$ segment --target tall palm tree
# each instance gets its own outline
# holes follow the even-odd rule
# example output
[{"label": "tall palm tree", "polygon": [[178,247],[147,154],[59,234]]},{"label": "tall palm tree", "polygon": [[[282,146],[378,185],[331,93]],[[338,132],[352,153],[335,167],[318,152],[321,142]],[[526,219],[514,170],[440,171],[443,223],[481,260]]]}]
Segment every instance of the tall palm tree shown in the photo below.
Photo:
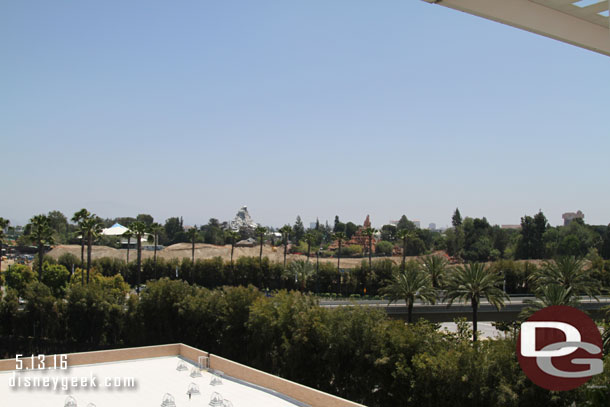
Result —
[{"label": "tall palm tree", "polygon": [[229,240],[230,240],[231,246],[231,251],[230,260],[232,271],[234,267],[233,263],[235,245],[240,237],[241,236],[239,232],[238,231],[230,230],[231,231],[227,231],[226,235]]},{"label": "tall palm tree", "polygon": [[555,284],[570,290],[573,296],[585,294],[596,299],[600,293],[599,284],[591,275],[590,271],[586,270],[584,266],[584,261],[573,256],[565,256],[552,261],[545,262],[542,267],[532,274],[531,278],[536,289],[550,285]]},{"label": "tall palm tree", "polygon": [[456,300],[462,301],[466,303],[470,302],[473,310],[473,341],[477,341],[477,326],[478,308],[482,297],[485,297],[489,303],[496,307],[498,310],[504,306],[504,301],[509,297],[498,287],[502,282],[501,276],[493,272],[483,264],[479,263],[470,263],[470,264],[458,267],[447,280],[447,291],[448,307]]},{"label": "tall palm tree", "polygon": [[282,235],[283,241],[284,250],[283,259],[283,264],[284,272],[286,269],[287,248],[288,244],[290,235],[292,232],[292,227],[289,225],[285,225],[279,230]]},{"label": "tall palm tree", "polygon": [[304,240],[306,241],[307,245],[307,260],[309,263],[310,258],[311,246],[315,240],[315,236],[311,233],[309,232],[304,235]]},{"label": "tall palm tree", "polygon": [[397,238],[401,240],[403,244],[402,253],[402,264],[401,266],[404,270],[405,266],[407,248],[407,244],[412,235],[412,233],[406,229],[399,229],[396,234]]},{"label": "tall palm tree", "polygon": [[92,246],[93,242],[101,233],[103,228],[103,224],[101,219],[94,214],[90,214],[90,216],[82,220],[81,221],[81,232],[83,232],[86,238],[87,246],[87,267],[86,269],[87,275],[86,279],[88,285],[89,284],[91,263],[92,261]]},{"label": "tall palm tree", "polygon": [[393,273],[392,277],[388,284],[380,290],[380,294],[386,294],[390,296],[390,303],[403,299],[405,300],[408,310],[408,323],[412,323],[412,312],[414,303],[416,299],[420,299],[425,303],[429,303],[434,304],[436,300],[436,293],[432,286],[430,276],[422,269],[420,264],[415,261],[410,261],[404,268]]},{"label": "tall palm tree", "polygon": [[8,219],[3,219],[5,218],[0,217],[0,271],[1,273],[2,259],[2,247],[5,236],[4,229],[5,229],[9,226],[10,222]]},{"label": "tall palm tree", "polygon": [[191,228],[186,233],[188,238],[191,243],[192,259],[191,257],[192,263],[193,267],[194,266],[195,260],[195,245],[196,241],[199,237],[199,232],[197,227],[196,225]]},{"label": "tall palm tree", "polygon": [[134,236],[132,231],[128,229],[126,232],[124,232],[122,236],[127,238],[128,242],[127,247],[127,253],[126,262],[129,263],[129,257],[131,240],[133,237]]},{"label": "tall palm tree", "polygon": [[157,271],[157,249],[159,237],[159,235],[164,228],[163,226],[158,223],[155,222],[150,225],[149,230],[151,234],[150,238],[151,238],[154,245],[153,263],[155,275],[155,278],[158,278]]},{"label": "tall palm tree", "polygon": [[48,216],[42,214],[34,216],[30,219],[30,223],[26,227],[26,231],[30,241],[38,247],[38,267],[39,279],[42,279],[42,272],[44,251],[45,245],[51,245],[54,243],[53,230],[50,226]]},{"label": "tall palm tree", "polygon": [[342,242],[347,239],[347,238],[344,232],[338,232],[333,235],[335,241],[336,239],[338,243],[337,258],[338,256],[337,267],[339,274],[340,272],[340,262],[342,246]]},{"label": "tall palm tree", "polygon": [[129,228],[136,240],[137,248],[137,270],[136,291],[139,295],[140,290],[141,274],[141,267],[142,237],[148,233],[148,229],[147,225],[143,222],[139,221],[135,221],[130,224]]},{"label": "tall palm tree", "polygon": [[368,247],[369,267],[369,271],[373,270],[372,269],[372,241],[373,237],[377,231],[376,229],[369,227],[368,227],[363,230],[362,234],[368,238]]},{"label": "tall palm tree", "polygon": [[448,269],[449,263],[446,259],[440,256],[436,255],[431,255],[424,258],[421,264],[423,270],[428,273],[431,279],[432,285],[436,290],[441,287],[443,283],[446,273]]},{"label": "tall palm tree", "polygon": [[255,230],[255,234],[259,237],[260,242],[259,263],[259,264],[262,269],[262,259],[264,240],[265,236],[267,232],[267,228],[261,226],[257,226]]},{"label": "tall palm tree", "polygon": [[85,237],[80,227],[83,220],[91,216],[90,212],[84,208],[74,213],[73,217],[71,218],[72,222],[76,223],[79,227],[78,231],[80,232],[81,248],[81,268],[84,264],[84,255]]}]

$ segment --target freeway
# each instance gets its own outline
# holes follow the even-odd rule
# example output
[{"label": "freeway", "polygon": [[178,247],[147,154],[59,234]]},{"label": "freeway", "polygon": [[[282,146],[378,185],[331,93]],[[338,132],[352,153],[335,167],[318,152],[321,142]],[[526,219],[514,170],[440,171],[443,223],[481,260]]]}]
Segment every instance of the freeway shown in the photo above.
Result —
[{"label": "freeway", "polygon": [[[423,318],[435,322],[450,322],[457,318],[471,319],[472,309],[469,304],[455,302],[449,308],[447,302],[442,302],[431,305],[417,301],[413,308],[413,320]],[[530,296],[514,296],[507,301],[502,309],[498,310],[484,299],[480,304],[478,315],[480,321],[515,321],[520,313],[527,305],[525,300],[534,298]],[[391,304],[386,300],[332,300],[324,299],[319,301],[321,307],[333,308],[345,306],[362,306],[385,309],[389,317],[400,319],[407,319],[407,308],[404,301],[399,301]],[[598,316],[602,314],[601,308],[610,306],[610,297],[599,297],[599,301],[588,297],[581,297],[581,308],[594,316]]]}]

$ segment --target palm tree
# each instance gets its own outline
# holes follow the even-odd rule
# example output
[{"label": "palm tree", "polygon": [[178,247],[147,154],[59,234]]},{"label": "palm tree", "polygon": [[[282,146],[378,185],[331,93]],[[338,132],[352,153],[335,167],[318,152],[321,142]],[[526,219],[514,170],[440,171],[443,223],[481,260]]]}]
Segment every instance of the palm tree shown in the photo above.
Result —
[{"label": "palm tree", "polygon": [[34,216],[30,219],[30,223],[26,227],[27,234],[30,241],[38,247],[38,267],[39,279],[42,279],[42,272],[44,251],[45,245],[51,245],[54,243],[53,230],[50,226],[48,216],[42,214]]},{"label": "palm tree", "polygon": [[93,240],[99,236],[102,232],[103,226],[101,219],[93,214],[90,214],[90,216],[82,220],[81,221],[81,232],[83,232],[86,237],[87,245],[87,284],[89,284],[89,279],[90,275],[92,248]]},{"label": "palm tree", "polygon": [[3,242],[5,238],[4,229],[5,229],[9,226],[10,222],[8,219],[3,219],[5,218],[0,217],[0,271],[1,273],[2,259],[2,248]]},{"label": "palm tree", "polygon": [[377,231],[376,229],[369,227],[368,227],[363,230],[363,235],[367,236],[368,240],[368,247],[369,267],[369,271],[373,270],[372,269],[372,241],[373,237]]},{"label": "palm tree", "polygon": [[284,248],[284,252],[283,257],[284,255],[283,265],[284,271],[286,270],[286,266],[287,248],[289,240],[290,235],[292,232],[292,227],[289,225],[285,225],[279,230],[282,235]]},{"label": "palm tree", "polygon": [[584,267],[584,261],[573,256],[565,256],[552,261],[545,262],[542,267],[532,274],[531,279],[536,287],[539,288],[554,284],[561,286],[570,291],[572,295],[578,295],[585,294],[596,299],[600,293],[599,284]]},{"label": "palm tree", "polygon": [[481,298],[485,297],[489,303],[496,307],[498,310],[504,306],[504,300],[509,298],[498,286],[503,282],[501,276],[492,272],[484,264],[478,263],[470,263],[470,264],[458,267],[447,280],[447,290],[448,307],[456,300],[462,301],[466,303],[470,301],[473,312],[473,341],[477,340],[477,314]]},{"label": "palm tree", "polygon": [[380,290],[380,294],[386,294],[390,296],[390,303],[403,299],[405,300],[408,310],[408,323],[412,323],[412,311],[415,300],[419,299],[426,303],[434,304],[436,300],[436,295],[431,283],[430,276],[422,269],[420,264],[414,261],[411,261],[401,270],[394,272],[392,278],[387,285]]},{"label": "palm tree", "polygon": [[79,230],[81,238],[81,268],[84,264],[84,255],[85,237],[80,228],[82,221],[87,218],[91,216],[90,212],[84,208],[79,211],[75,212],[71,220],[79,226]]},{"label": "palm tree", "polygon": [[341,256],[342,242],[347,239],[347,238],[344,232],[336,232],[333,237],[336,241],[337,239],[338,245],[337,255],[338,259],[337,266],[338,272],[340,272],[340,260]]},{"label": "palm tree", "polygon": [[261,226],[257,226],[255,230],[255,234],[258,235],[260,242],[259,263],[260,267],[262,268],[262,259],[264,240],[265,236],[267,232],[267,228]]},{"label": "palm tree", "polygon": [[130,224],[129,228],[136,240],[137,248],[137,270],[136,291],[138,295],[140,291],[141,273],[141,265],[142,237],[148,233],[148,229],[147,225],[143,222],[139,221],[135,221]]},{"label": "palm tree", "polygon": [[312,233],[309,232],[304,235],[304,240],[306,241],[307,245],[307,260],[309,263],[310,257],[311,245],[314,243],[315,237]]},{"label": "palm tree", "polygon": [[239,232],[231,230],[226,232],[226,237],[230,239],[231,247],[231,255],[230,257],[231,267],[233,271],[233,261],[235,244],[241,236]]},{"label": "palm tree", "polygon": [[404,270],[405,266],[407,248],[407,244],[412,235],[412,233],[406,229],[402,229],[398,230],[396,235],[398,239],[402,240],[403,245],[402,252],[402,267]]},{"label": "palm tree", "polygon": [[444,278],[447,271],[449,262],[444,258],[440,256],[434,255],[424,257],[421,265],[423,270],[428,273],[431,279],[432,285],[435,289],[440,288],[443,283]]},{"label": "palm tree", "polygon": [[536,300],[527,299],[523,302],[528,305],[520,314],[520,318],[526,319],[531,314],[543,308],[556,305],[563,305],[575,307],[580,303],[578,296],[575,296],[571,288],[566,288],[557,284],[551,284],[541,287],[535,291]]},{"label": "palm tree", "polygon": [[191,258],[193,267],[194,266],[195,260],[195,243],[196,241],[199,237],[199,232],[196,225],[195,225],[186,232],[187,236],[189,239],[191,243],[192,259]]},{"label": "palm tree", "polygon": [[129,256],[130,250],[131,238],[134,236],[132,231],[128,229],[126,232],[124,232],[122,236],[127,238],[128,242],[127,247],[127,255],[126,262],[129,263]]},{"label": "palm tree", "polygon": [[154,222],[156,223],[151,224],[149,228],[154,245],[154,253],[153,262],[155,274],[155,278],[158,278],[157,273],[157,251],[158,241],[159,235],[162,230],[164,230],[163,226],[158,223]]},{"label": "palm tree", "polygon": [[302,260],[296,260],[291,262],[289,267],[291,271],[295,276],[295,282],[298,282],[300,279],[300,290],[305,291],[307,279],[313,274],[314,270],[313,265],[306,261]]}]

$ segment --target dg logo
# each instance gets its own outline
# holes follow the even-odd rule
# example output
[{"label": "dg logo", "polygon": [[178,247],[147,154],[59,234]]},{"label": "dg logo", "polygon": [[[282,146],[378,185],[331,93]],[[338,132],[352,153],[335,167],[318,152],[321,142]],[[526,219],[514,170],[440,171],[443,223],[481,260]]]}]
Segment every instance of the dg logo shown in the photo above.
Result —
[{"label": "dg logo", "polygon": [[581,311],[572,307],[564,306],[550,306],[534,313],[526,322],[522,323],[520,332],[517,342],[517,353],[520,366],[529,379],[539,386],[549,390],[559,391],[570,390],[580,386],[586,382],[594,375],[602,373],[603,369],[602,354],[602,340],[601,335],[594,321]]}]

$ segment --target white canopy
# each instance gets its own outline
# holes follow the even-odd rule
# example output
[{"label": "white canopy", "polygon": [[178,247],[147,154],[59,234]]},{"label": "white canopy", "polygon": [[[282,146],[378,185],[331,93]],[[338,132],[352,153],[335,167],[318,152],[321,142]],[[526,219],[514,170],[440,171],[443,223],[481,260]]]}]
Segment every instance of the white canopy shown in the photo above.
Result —
[{"label": "white canopy", "polygon": [[128,228],[121,225],[117,223],[116,223],[109,228],[107,228],[103,229],[102,234],[102,235],[111,236],[120,236],[124,234],[125,232],[129,230]]}]

